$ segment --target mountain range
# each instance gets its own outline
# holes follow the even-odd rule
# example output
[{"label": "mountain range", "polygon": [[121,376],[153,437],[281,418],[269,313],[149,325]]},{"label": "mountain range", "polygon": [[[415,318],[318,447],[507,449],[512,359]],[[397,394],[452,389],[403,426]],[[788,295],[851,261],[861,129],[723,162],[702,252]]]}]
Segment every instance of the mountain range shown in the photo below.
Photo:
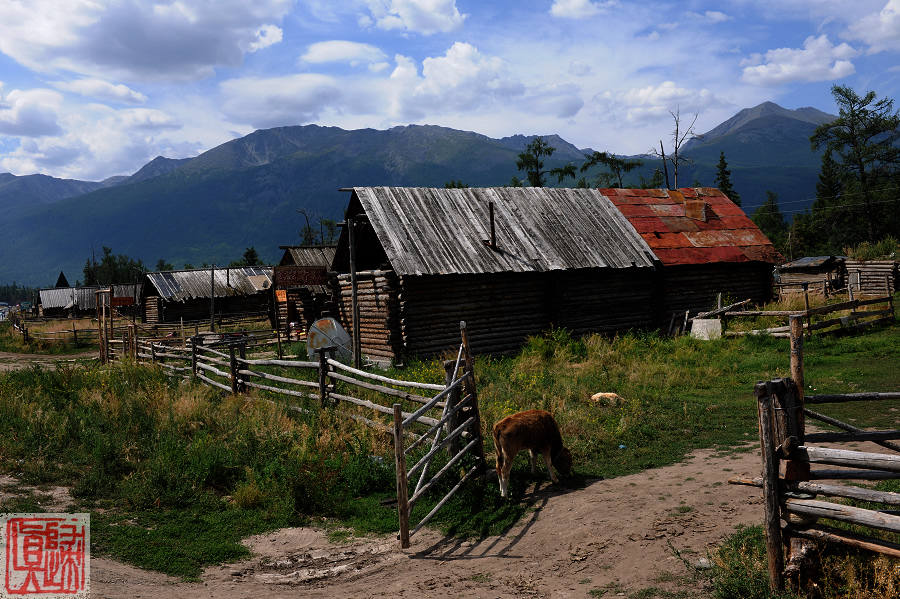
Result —
[{"label": "mountain range", "polygon": [[[58,179],[44,175],[0,176],[0,282],[50,286],[61,269],[75,282],[87,258],[106,246],[152,265],[161,258],[179,267],[185,263],[227,263],[238,258],[246,247],[254,246],[264,260],[276,261],[280,245],[297,243],[305,218],[296,212],[302,209],[310,216],[340,219],[349,195],[340,187],[377,185],[438,186],[455,179],[473,186],[505,185],[516,175],[516,157],[536,136],[518,135],[497,139],[476,133],[429,125],[400,126],[385,130],[366,129],[349,131],[334,127],[307,125],[260,130],[217,146],[193,158],[155,158],[133,174],[97,182]],[[748,213],[765,199],[765,190],[773,190],[795,210],[813,197],[821,157],[810,150],[809,137],[817,125],[835,118],[812,108],[789,110],[768,102],[743,111],[685,145],[684,153],[694,161],[679,172],[679,186],[713,185],[720,151],[726,154],[734,184]],[[580,165],[592,148],[578,148],[555,134],[542,137],[557,150],[546,162],[546,168],[572,163]],[[637,186],[640,176],[649,179],[660,161],[644,155],[644,165],[625,178],[625,185]]]}]

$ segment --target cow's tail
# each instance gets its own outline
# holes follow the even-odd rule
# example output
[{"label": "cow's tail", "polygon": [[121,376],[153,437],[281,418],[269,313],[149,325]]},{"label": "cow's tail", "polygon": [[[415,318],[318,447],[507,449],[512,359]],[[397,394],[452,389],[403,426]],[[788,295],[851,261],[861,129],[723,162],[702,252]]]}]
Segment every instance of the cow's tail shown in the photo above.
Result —
[{"label": "cow's tail", "polygon": [[495,427],[492,432],[493,436],[496,454],[497,456],[496,461],[497,467],[497,471],[500,472],[503,466],[504,461],[499,429]]}]

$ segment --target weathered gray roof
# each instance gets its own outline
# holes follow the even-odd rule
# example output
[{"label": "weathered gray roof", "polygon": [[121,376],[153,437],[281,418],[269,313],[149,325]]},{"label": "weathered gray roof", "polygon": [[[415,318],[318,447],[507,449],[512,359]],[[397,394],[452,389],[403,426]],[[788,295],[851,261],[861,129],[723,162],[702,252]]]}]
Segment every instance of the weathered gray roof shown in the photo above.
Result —
[{"label": "weathered gray roof", "polygon": [[314,266],[330,268],[335,255],[336,246],[281,246],[285,251],[285,255],[282,260],[281,265],[301,266]]},{"label": "weathered gray roof", "polygon": [[[79,310],[96,310],[96,291],[102,288],[96,285],[87,287],[51,288],[39,290],[41,306],[45,309],[69,309],[75,304]],[[140,303],[139,285],[129,284],[125,285],[111,285],[113,297],[133,297],[136,303]]]},{"label": "weathered gray roof", "polygon": [[72,307],[73,303],[83,310],[96,309],[96,298],[95,293],[100,287],[79,287],[75,288],[70,287],[66,288],[52,288],[39,290],[40,302],[44,310],[51,309],[67,309]]},{"label": "weathered gray roof", "polygon": [[781,265],[777,268],[782,272],[796,270],[813,269],[823,267],[834,267],[838,262],[842,262],[847,258],[844,256],[837,256],[830,255],[826,256],[803,257]]},{"label": "weathered gray roof", "polygon": [[[352,190],[360,202],[394,270],[401,275],[529,272],[589,268],[653,267],[653,252],[619,210],[597,190],[564,188],[431,188],[357,187]],[[497,251],[487,247],[482,241],[490,238],[489,205],[494,203]]]},{"label": "weathered gray roof", "polygon": [[[167,301],[182,301],[199,298],[209,298],[211,289],[211,269],[196,269],[192,270],[171,271],[147,273],[146,277],[158,292],[160,297]],[[260,291],[263,287],[267,288],[271,286],[272,268],[260,266],[246,267],[216,268],[214,272],[214,292],[216,297],[222,297],[238,295],[252,295]],[[261,285],[256,276],[264,276],[269,283],[265,286]]]}]

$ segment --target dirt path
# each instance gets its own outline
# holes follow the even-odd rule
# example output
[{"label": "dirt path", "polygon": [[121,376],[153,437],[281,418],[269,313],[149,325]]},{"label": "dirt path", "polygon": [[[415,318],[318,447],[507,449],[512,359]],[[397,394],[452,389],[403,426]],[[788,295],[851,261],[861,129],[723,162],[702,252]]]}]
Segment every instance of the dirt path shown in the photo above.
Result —
[{"label": "dirt path", "polygon": [[97,357],[97,350],[75,354],[56,355],[46,354],[27,354],[7,352],[0,351],[0,371],[5,371],[23,368],[27,368],[33,365],[48,366],[53,366],[58,362],[72,362],[76,360],[88,359]]},{"label": "dirt path", "polygon": [[357,539],[341,544],[330,544],[321,531],[310,529],[286,529],[246,540],[255,555],[247,561],[206,569],[201,583],[186,583],[101,558],[92,559],[92,589],[94,597],[191,598],[222,597],[405,597],[445,599],[449,597],[509,598],[530,597],[589,597],[592,590],[607,597],[625,596],[650,586],[671,591],[686,590],[691,597],[704,595],[686,576],[690,571],[671,548],[677,549],[688,562],[695,563],[738,525],[762,521],[762,504],[757,490],[725,483],[733,475],[755,476],[759,469],[758,451],[716,457],[711,451],[697,451],[682,463],[615,479],[595,481],[582,489],[558,492],[544,483],[534,494],[534,511],[504,535],[474,542],[446,539],[431,530],[414,537],[411,550],[400,551],[393,537]]}]

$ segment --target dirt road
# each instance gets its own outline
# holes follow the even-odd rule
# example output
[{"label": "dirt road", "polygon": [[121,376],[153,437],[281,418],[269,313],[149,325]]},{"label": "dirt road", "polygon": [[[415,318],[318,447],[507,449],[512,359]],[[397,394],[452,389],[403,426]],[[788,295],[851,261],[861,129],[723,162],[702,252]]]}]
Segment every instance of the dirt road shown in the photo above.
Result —
[{"label": "dirt road", "polygon": [[27,354],[7,352],[0,351],[0,371],[5,371],[24,368],[28,368],[33,365],[48,366],[53,366],[58,362],[71,362],[77,360],[83,360],[97,357],[97,350],[75,354],[57,355],[43,354]]},{"label": "dirt road", "polygon": [[703,596],[703,591],[686,577],[691,571],[676,555],[674,549],[693,565],[707,555],[707,550],[740,525],[762,522],[762,506],[757,489],[728,485],[725,480],[734,475],[756,476],[760,463],[757,451],[717,456],[710,451],[698,451],[682,463],[615,479],[595,481],[582,489],[559,492],[545,483],[533,493],[534,511],[504,535],[472,542],[444,538],[431,530],[413,537],[412,549],[401,551],[392,537],[357,539],[341,544],[330,544],[321,531],[310,529],[286,529],[246,540],[255,555],[245,562],[207,568],[201,583],[187,583],[101,558],[92,559],[92,589],[94,597],[191,598],[401,597],[445,599],[449,597],[506,598],[557,598],[601,596],[625,596],[650,587],[671,591],[688,591],[688,596]]}]

